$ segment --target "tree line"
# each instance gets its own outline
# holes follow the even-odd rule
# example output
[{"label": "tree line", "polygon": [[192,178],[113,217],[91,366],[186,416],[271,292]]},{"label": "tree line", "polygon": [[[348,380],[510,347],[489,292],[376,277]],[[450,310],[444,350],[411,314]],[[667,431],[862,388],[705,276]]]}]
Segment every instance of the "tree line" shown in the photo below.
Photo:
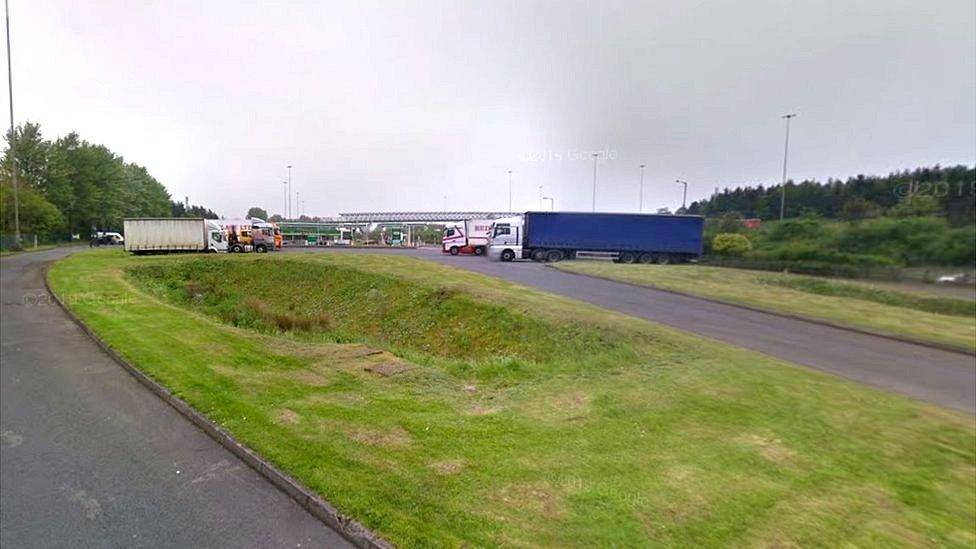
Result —
[{"label": "tree line", "polygon": [[67,240],[74,234],[87,239],[94,230],[120,230],[125,217],[197,217],[218,218],[216,213],[201,206],[188,206],[172,199],[165,187],[142,166],[128,162],[105,146],[84,140],[75,132],[53,140],[44,139],[39,124],[27,123],[15,128],[12,136],[8,130],[6,137],[7,144],[0,168],[0,220],[3,234],[14,232],[13,168],[17,169],[19,214],[21,233],[36,234],[51,240]]},{"label": "tree line", "polygon": [[[938,165],[891,173],[886,176],[859,175],[843,180],[830,179],[825,183],[814,180],[787,183],[785,217],[794,218],[812,215],[830,219],[854,220],[890,214],[894,216],[919,215],[944,215],[952,226],[962,226],[976,221],[976,208],[973,203],[976,192],[976,169],[962,165],[944,167]],[[694,202],[688,206],[687,213],[714,217],[733,211],[745,217],[767,220],[779,219],[781,187],[757,185],[726,189],[707,199]]]}]

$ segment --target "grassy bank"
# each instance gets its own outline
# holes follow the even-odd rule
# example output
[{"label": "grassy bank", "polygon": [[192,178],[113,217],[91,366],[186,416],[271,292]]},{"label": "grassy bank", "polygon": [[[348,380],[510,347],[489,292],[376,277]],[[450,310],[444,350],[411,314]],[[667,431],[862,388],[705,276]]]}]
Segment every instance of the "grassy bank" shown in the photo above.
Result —
[{"label": "grassy bank", "polygon": [[273,462],[391,541],[405,546],[516,545],[580,546],[859,545],[972,545],[976,540],[976,435],[972,417],[946,411],[577,302],[445,266],[402,257],[341,254],[131,259],[114,250],[79,253],[52,266],[49,281],[80,316],[120,353]]},{"label": "grassy bank", "polygon": [[916,291],[901,291],[870,284],[789,274],[693,265],[658,266],[654,265],[628,265],[591,261],[574,261],[557,264],[558,268],[577,273],[604,277],[636,284],[682,292],[783,313],[830,321],[838,324],[943,344],[970,350],[976,349],[976,301],[942,296]]}]

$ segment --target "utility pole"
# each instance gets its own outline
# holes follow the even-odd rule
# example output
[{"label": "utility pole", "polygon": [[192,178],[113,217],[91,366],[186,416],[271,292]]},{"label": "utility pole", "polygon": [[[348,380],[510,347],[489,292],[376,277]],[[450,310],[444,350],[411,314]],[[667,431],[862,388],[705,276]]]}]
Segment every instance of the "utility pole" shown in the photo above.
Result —
[{"label": "utility pole", "polygon": [[513,195],[512,174],[512,170],[508,170],[508,181],[509,185],[508,190],[508,211],[511,212],[513,207],[512,200]]},{"label": "utility pole", "polygon": [[292,218],[291,201],[291,173],[292,165],[287,165],[288,173],[288,181],[287,179],[288,187],[288,199],[287,210],[288,218],[290,219]]},{"label": "utility pole", "polygon": [[640,168],[640,182],[639,205],[639,213],[643,213],[643,203],[644,181],[644,172],[646,165],[641,163]]},{"label": "utility pole", "polygon": [[11,165],[11,174],[13,187],[14,207],[14,248],[18,250],[21,246],[21,237],[19,219],[18,173],[18,168],[15,155],[14,143],[15,139],[15,129],[12,86],[12,76],[10,34],[9,0],[5,0],[6,32],[7,55],[8,65],[8,81],[10,124],[9,146]]},{"label": "utility pole", "polygon": [[595,212],[596,200],[597,162],[599,154],[597,153],[592,153],[593,161],[593,172],[592,195],[592,212]]},{"label": "utility pole", "polygon": [[786,121],[786,129],[784,151],[783,172],[782,172],[781,195],[780,221],[784,221],[785,215],[786,185],[787,179],[787,165],[789,145],[790,125],[791,119],[797,116],[795,113],[791,113],[782,116]]}]

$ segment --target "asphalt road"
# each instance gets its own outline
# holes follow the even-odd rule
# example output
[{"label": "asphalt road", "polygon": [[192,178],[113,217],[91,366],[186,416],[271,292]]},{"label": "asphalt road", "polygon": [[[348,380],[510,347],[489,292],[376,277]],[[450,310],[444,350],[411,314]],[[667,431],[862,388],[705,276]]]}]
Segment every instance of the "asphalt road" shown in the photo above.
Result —
[{"label": "asphalt road", "polygon": [[18,255],[0,260],[0,332],[0,546],[12,547],[348,547],[344,540],[155,396],[103,353],[53,302],[46,300],[43,279],[44,264],[69,252],[59,249]]},{"label": "asphalt road", "polygon": [[[946,407],[976,413],[976,357],[854,332],[661,291],[564,272],[533,262],[502,263],[475,256],[450,256],[431,248],[414,250],[346,250],[342,252],[394,253],[413,256],[470,270],[562,295],[736,345],[818,370],[830,373]],[[314,248],[295,248],[288,251],[316,251]]]}]

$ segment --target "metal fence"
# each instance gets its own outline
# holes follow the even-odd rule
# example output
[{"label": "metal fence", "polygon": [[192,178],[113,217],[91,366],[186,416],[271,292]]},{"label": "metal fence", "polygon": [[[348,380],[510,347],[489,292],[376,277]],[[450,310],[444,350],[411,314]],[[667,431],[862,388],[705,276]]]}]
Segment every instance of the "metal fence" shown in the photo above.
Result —
[{"label": "metal fence", "polygon": [[[42,246],[54,244],[56,242],[45,235],[29,233],[21,233],[20,248],[27,250],[33,249]],[[0,234],[0,250],[5,251],[16,249],[16,239],[11,232],[6,234]]]}]

